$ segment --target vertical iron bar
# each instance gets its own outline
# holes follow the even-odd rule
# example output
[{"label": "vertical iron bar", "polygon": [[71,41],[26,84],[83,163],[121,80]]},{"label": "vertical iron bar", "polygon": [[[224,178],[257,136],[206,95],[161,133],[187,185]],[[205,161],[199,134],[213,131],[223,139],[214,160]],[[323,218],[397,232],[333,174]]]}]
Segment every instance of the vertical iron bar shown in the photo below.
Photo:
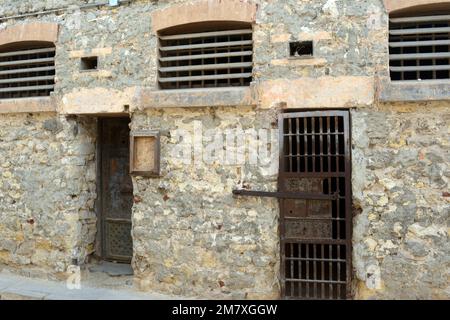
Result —
[{"label": "vertical iron bar", "polygon": [[328,172],[331,172],[331,146],[330,148],[331,142],[331,127],[330,129],[331,123],[330,118],[331,117],[327,116],[327,137],[326,135],[327,141],[327,160]]},{"label": "vertical iron bar", "polygon": [[288,128],[289,136],[288,134],[289,148],[289,158],[288,156],[289,162],[289,172],[291,172],[293,171],[292,162],[292,125],[292,118],[288,118]]},{"label": "vertical iron bar", "polygon": [[315,117],[312,117],[311,120],[311,150],[312,168],[312,172],[316,172],[315,163],[315,156],[316,152],[315,147]]},{"label": "vertical iron bar", "polygon": [[329,267],[329,277],[328,277],[330,281],[329,284],[329,299],[333,299],[333,285],[331,281],[333,280],[332,274],[333,270],[332,265],[332,246],[330,243],[329,248],[329,263],[328,261]]},{"label": "vertical iron bar", "polygon": [[[307,244],[306,247],[306,254],[305,258],[306,266],[306,280],[307,280],[311,280],[310,279],[309,273],[310,275],[309,264],[310,260],[309,259],[309,254],[310,244]],[[308,298],[310,297],[309,292],[309,282],[307,281],[306,284],[306,297]]]},{"label": "vertical iron bar", "polygon": [[[337,279],[335,280],[339,281],[341,280],[340,273],[341,268],[340,263],[340,245],[337,245]],[[340,289],[341,285],[339,282],[337,285],[337,298],[340,299]]]},{"label": "vertical iron bar", "polygon": [[[332,200],[336,203],[336,229],[336,239],[340,240],[340,219],[339,221],[340,216],[339,209],[340,203],[339,198],[340,194],[339,189],[339,178],[335,178],[336,184],[336,190],[335,190],[338,195],[338,197],[336,200]],[[339,159],[340,155],[339,150],[339,118],[337,115],[335,118],[335,130],[336,134],[335,137],[336,159],[336,173],[340,172],[339,171]]]},{"label": "vertical iron bar", "polygon": [[300,126],[299,128],[300,121],[299,117],[296,117],[296,133],[297,151],[297,155],[296,159],[297,165],[297,172],[300,172],[300,161],[301,157],[300,146]]},{"label": "vertical iron bar", "polygon": [[[290,253],[291,260],[290,258],[291,276],[288,278],[294,279],[294,259],[291,258],[294,258],[294,244],[291,242],[289,245],[289,246],[291,250],[291,255]],[[294,282],[291,281],[290,285],[291,297],[295,296],[294,295]]]},{"label": "vertical iron bar", "polygon": [[[416,76],[417,81],[418,80],[421,79],[421,74],[418,67],[417,69]],[[420,41],[420,35],[418,34],[416,34],[416,40],[417,42]],[[419,68],[420,65],[420,59],[416,59],[416,64]],[[420,46],[416,46],[416,53],[420,53]],[[416,24],[417,29],[419,26],[419,24]]]},{"label": "vertical iron bar", "polygon": [[324,244],[322,244],[320,245],[321,251],[321,260],[322,258],[321,265],[321,281],[322,279],[321,288],[321,298],[324,299],[325,297],[325,286],[324,281],[325,283],[324,270],[325,266],[324,259],[325,261],[324,249]]},{"label": "vertical iron bar", "polygon": [[303,118],[304,126],[304,152],[305,158],[304,156],[305,162],[305,172],[309,172],[309,167],[307,154],[308,156],[309,152],[308,154],[308,149],[307,132],[308,134],[307,125],[307,118],[305,117]]},{"label": "vertical iron bar", "polygon": [[317,289],[317,259],[316,244],[313,244],[313,269],[314,285],[314,298],[318,298]]},{"label": "vertical iron bar", "polygon": [[[301,259],[303,255],[302,254],[302,248],[303,244],[299,243],[298,244],[299,252],[298,256],[299,258],[298,262],[299,268],[299,274],[298,278],[301,279],[302,279],[302,261]],[[298,281],[299,291],[299,297],[303,297],[302,293],[303,289],[303,285],[302,281]]]},{"label": "vertical iron bar", "polygon": [[319,171],[322,172],[324,171],[323,162],[323,155],[322,157],[323,151],[323,133],[324,135],[323,128],[323,118],[321,117],[319,117],[319,129],[320,127],[319,134]]}]

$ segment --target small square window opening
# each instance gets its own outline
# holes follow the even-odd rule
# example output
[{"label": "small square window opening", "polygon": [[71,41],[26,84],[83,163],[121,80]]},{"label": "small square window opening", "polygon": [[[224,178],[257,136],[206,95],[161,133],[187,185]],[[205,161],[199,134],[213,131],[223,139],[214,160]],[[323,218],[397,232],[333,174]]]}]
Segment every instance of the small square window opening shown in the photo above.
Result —
[{"label": "small square window opening", "polygon": [[83,57],[85,58],[81,58],[81,62],[80,67],[81,65],[81,71],[90,71],[97,70],[98,68],[98,57]]},{"label": "small square window opening", "polygon": [[313,41],[294,41],[296,42],[291,42],[289,43],[290,51],[290,57],[312,57],[313,55]]}]

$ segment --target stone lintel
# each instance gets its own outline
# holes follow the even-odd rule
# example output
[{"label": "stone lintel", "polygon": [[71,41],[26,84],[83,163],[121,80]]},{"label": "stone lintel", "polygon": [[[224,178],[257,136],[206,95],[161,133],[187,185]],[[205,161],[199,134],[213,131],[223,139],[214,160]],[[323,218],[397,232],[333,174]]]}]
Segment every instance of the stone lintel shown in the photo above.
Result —
[{"label": "stone lintel", "polygon": [[130,87],[122,89],[99,88],[83,88],[75,89],[63,96],[61,100],[61,104],[58,107],[58,111],[62,114],[89,114],[93,115],[110,114],[119,114],[128,113],[130,110],[130,103],[132,102],[136,87]]},{"label": "stone lintel", "polygon": [[5,113],[19,113],[52,112],[56,112],[56,104],[54,98],[50,97],[38,97],[34,98],[30,98],[10,99],[0,100],[0,114]]},{"label": "stone lintel", "polygon": [[286,108],[304,109],[321,108],[351,108],[361,106],[369,106],[373,104],[375,95],[374,84],[374,78],[366,76],[349,76],[333,77],[328,76],[317,78],[281,79],[264,81],[257,87],[258,95],[258,106],[262,108],[271,108],[280,105]]},{"label": "stone lintel", "polygon": [[404,102],[427,101],[446,100],[450,100],[450,80],[435,80],[413,81],[404,81],[392,82],[388,79],[381,81],[379,87],[379,100],[383,102]]},{"label": "stone lintel", "polygon": [[214,21],[234,21],[254,23],[256,18],[257,5],[249,0],[202,0],[191,3],[181,4],[175,4],[163,9],[152,12],[152,28],[154,33],[164,29],[179,25],[201,22]]},{"label": "stone lintel", "polygon": [[25,24],[16,25],[12,26],[0,31],[0,46],[12,43],[30,41],[37,41],[50,42],[54,43],[57,42],[58,34],[58,23],[29,23]]},{"label": "stone lintel", "polygon": [[383,0],[386,9],[388,13],[394,12],[410,8],[421,6],[448,4],[450,4],[450,0]]},{"label": "stone lintel", "polygon": [[245,87],[243,88],[218,88],[196,89],[174,90],[154,90],[150,88],[141,88],[137,90],[133,105],[137,106],[139,109],[154,108],[181,107],[209,107],[232,106],[249,106],[256,105],[256,102],[253,96],[253,91],[251,87]]}]

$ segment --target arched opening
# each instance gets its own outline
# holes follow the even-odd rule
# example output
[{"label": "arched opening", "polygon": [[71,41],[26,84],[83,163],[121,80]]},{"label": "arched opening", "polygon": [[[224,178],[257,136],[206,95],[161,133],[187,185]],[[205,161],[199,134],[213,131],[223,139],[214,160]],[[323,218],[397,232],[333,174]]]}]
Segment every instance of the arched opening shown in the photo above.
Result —
[{"label": "arched opening", "polygon": [[158,80],[160,89],[181,89],[249,86],[252,80],[252,61],[253,50],[252,27],[250,23],[226,21],[210,21],[206,22],[186,24],[172,27],[159,31]]},{"label": "arched opening", "polygon": [[438,3],[434,4],[415,6],[390,13],[389,38],[390,69],[391,80],[396,81],[417,81],[450,79],[450,3]]},{"label": "arched opening", "polygon": [[5,44],[0,47],[0,99],[7,99],[48,96],[54,91],[55,77],[55,46],[53,42],[35,41],[26,41]]}]

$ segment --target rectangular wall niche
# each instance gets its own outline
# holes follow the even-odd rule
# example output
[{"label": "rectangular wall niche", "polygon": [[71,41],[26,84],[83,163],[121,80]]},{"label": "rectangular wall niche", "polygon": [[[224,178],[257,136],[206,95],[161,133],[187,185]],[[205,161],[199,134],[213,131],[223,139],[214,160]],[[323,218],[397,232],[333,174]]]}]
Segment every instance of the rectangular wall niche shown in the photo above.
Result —
[{"label": "rectangular wall niche", "polygon": [[160,133],[157,131],[141,131],[139,132],[132,132],[130,135],[130,173],[133,175],[156,177],[160,175]]}]

